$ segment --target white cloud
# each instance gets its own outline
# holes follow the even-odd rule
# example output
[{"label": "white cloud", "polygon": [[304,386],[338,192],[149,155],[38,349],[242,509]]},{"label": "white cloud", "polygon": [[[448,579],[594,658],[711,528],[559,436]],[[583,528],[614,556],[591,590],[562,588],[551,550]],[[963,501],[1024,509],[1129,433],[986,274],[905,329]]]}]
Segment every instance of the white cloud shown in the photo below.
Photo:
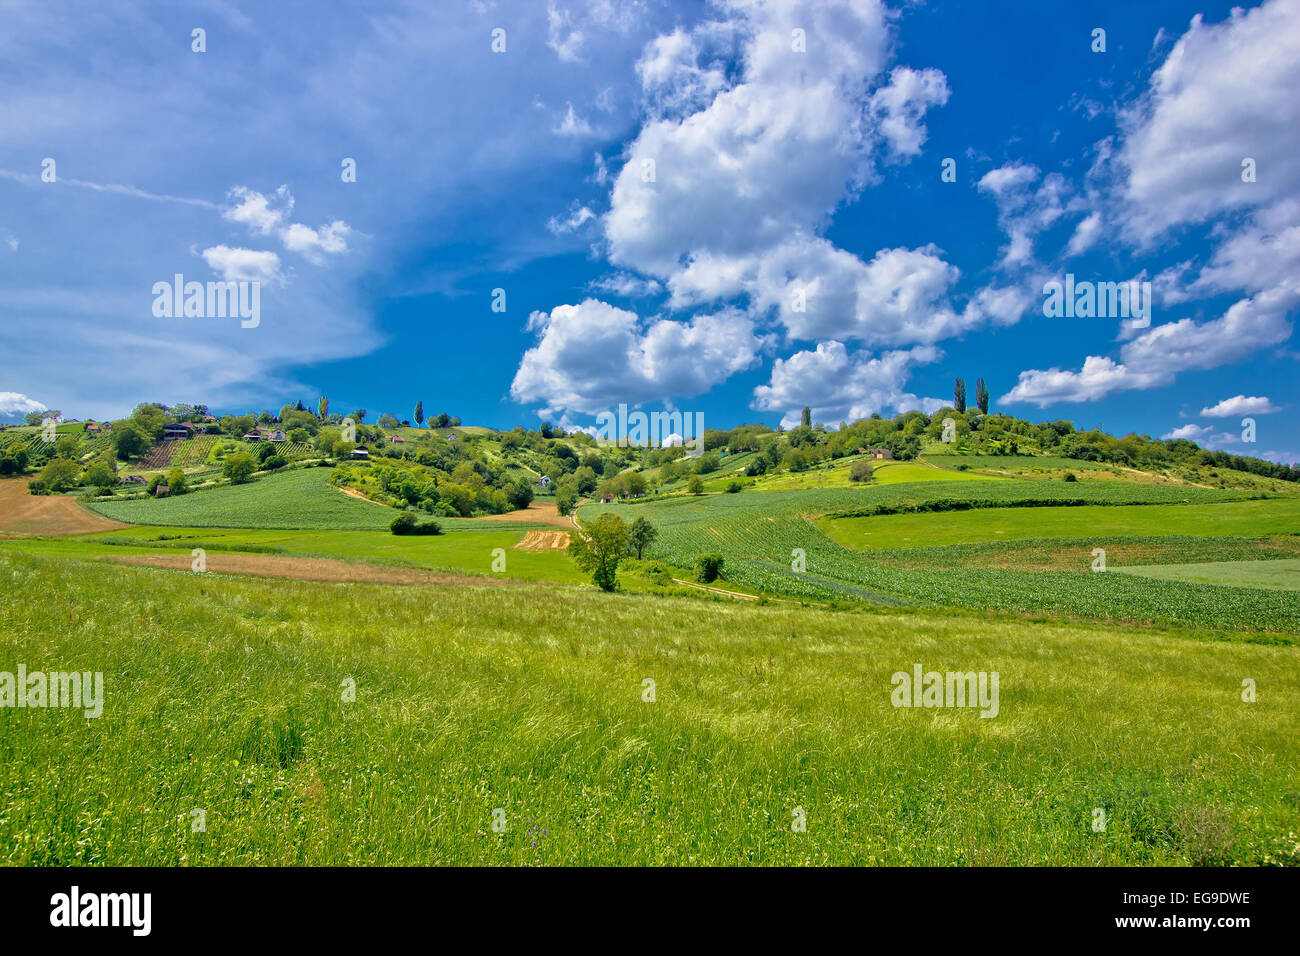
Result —
[{"label": "white cloud", "polygon": [[584,119],[578,116],[571,103],[568,102],[565,114],[559,125],[553,130],[557,135],[577,137],[582,136],[590,136],[593,131],[589,123]]},{"label": "white cloud", "polygon": [[1225,446],[1238,445],[1243,443],[1239,435],[1229,432],[1223,432],[1215,433],[1212,427],[1195,424],[1188,424],[1174,429],[1162,435],[1161,440],[1176,440],[1181,439],[1193,441],[1205,449],[1218,450]]},{"label": "white cloud", "polygon": [[[1116,160],[1126,172],[1123,207],[1129,216],[1129,227],[1148,239],[1176,224],[1204,221],[1227,210],[1264,206],[1300,192],[1300,151],[1295,150],[1295,130],[1300,127],[1300,60],[1294,53],[1300,45],[1300,6],[1293,2],[1267,2],[1250,11],[1235,9],[1227,21],[1207,26],[1198,14],[1153,77],[1150,89],[1138,105],[1123,116],[1126,138]],[[1242,160],[1249,157],[1256,161],[1257,182],[1242,182]]]},{"label": "white cloud", "polygon": [[528,329],[537,333],[538,343],[525,353],[511,387],[511,395],[519,402],[542,403],[541,414],[550,415],[562,409],[591,414],[624,403],[631,404],[699,394],[754,363],[761,344],[748,317],[733,308],[710,315],[700,315],[685,323],[656,318],[643,324],[636,314],[592,298],[575,305],[563,305],[530,315]]},{"label": "white cloud", "polygon": [[280,260],[274,252],[228,247],[223,244],[203,250],[202,256],[209,267],[220,274],[225,281],[240,281],[244,280],[268,282],[281,281],[282,277],[279,270]]},{"label": "white cloud", "polygon": [[[267,236],[283,222],[292,211],[294,201],[287,186],[281,185],[271,198],[241,185],[230,190],[230,196],[237,203],[223,212],[223,218],[247,225],[253,233]],[[272,205],[278,201],[279,209]]]},{"label": "white cloud", "polygon": [[271,197],[244,186],[233,187],[228,195],[236,203],[223,211],[223,219],[246,225],[255,236],[275,235],[287,250],[300,254],[311,263],[318,265],[323,264],[326,255],[337,255],[348,251],[346,239],[353,230],[344,222],[338,219],[316,229],[290,220],[295,201],[288,187],[282,184]]},{"label": "white cloud", "polygon": [[818,344],[815,350],[798,352],[774,363],[769,384],[756,387],[752,406],[757,410],[784,412],[783,425],[798,424],[801,408],[811,406],[818,421],[856,420],[887,409],[898,411],[918,407],[926,402],[905,391],[903,387],[914,366],[938,361],[942,354],[932,345],[888,352],[876,357],[864,352],[851,355],[842,342],[832,340]]},{"label": "white cloud", "polygon": [[891,73],[889,85],[875,91],[870,98],[870,108],[877,120],[880,131],[895,154],[905,157],[912,157],[919,154],[926,138],[924,115],[929,108],[945,104],[950,96],[945,76],[936,69],[917,71],[907,67],[896,67]]},{"label": "white cloud", "polygon": [[571,13],[552,4],[548,6],[548,33],[547,46],[552,49],[560,60],[572,63],[581,63],[580,53],[585,37],[582,31],[573,27]]},{"label": "white cloud", "polygon": [[1102,230],[1102,215],[1095,210],[1078,223],[1067,247],[1067,256],[1075,256],[1083,253],[1093,246],[1100,237]]},{"label": "white cloud", "polygon": [[547,227],[552,233],[558,236],[575,231],[586,223],[596,218],[595,213],[588,207],[575,204],[568,215],[562,219],[558,217],[553,217],[548,220]]},{"label": "white cloud", "polygon": [[1071,197],[1071,187],[1059,173],[1050,173],[1040,179],[1041,173],[1037,167],[1021,163],[1012,163],[992,170],[979,179],[977,189],[993,197],[997,206],[999,223],[1010,241],[1003,249],[1002,267],[1015,268],[1030,266],[1034,261],[1033,238],[1053,225],[1068,212],[1081,208],[1081,200]]},{"label": "white cloud", "polygon": [[1088,356],[1079,372],[1057,369],[1021,371],[1017,385],[1000,400],[1004,403],[1028,402],[1044,406],[1058,402],[1078,402],[1099,399],[1113,391],[1150,388],[1172,382],[1179,371],[1208,369],[1244,360],[1259,349],[1285,342],[1291,334],[1291,324],[1286,315],[1296,304],[1298,296],[1288,289],[1275,289],[1235,303],[1218,319],[1198,324],[1189,318],[1153,327],[1129,341],[1121,348],[1121,363],[1102,356]]},{"label": "white cloud", "polygon": [[664,289],[657,280],[640,278],[621,271],[590,282],[589,287],[595,291],[626,297],[638,298],[659,295]]},{"label": "white cloud", "polygon": [[293,223],[284,230],[282,238],[285,248],[299,253],[314,264],[321,264],[324,260],[323,254],[339,254],[347,251],[346,238],[352,230],[344,222],[336,220],[315,230],[300,223]]},{"label": "white cloud", "polygon": [[47,406],[19,392],[7,391],[0,391],[0,416],[13,417],[20,417],[32,412],[45,410]]},{"label": "white cloud", "polygon": [[1200,414],[1207,417],[1217,418],[1232,417],[1244,415],[1270,414],[1281,410],[1266,397],[1238,395],[1233,397],[1224,399],[1212,406],[1202,408]]}]

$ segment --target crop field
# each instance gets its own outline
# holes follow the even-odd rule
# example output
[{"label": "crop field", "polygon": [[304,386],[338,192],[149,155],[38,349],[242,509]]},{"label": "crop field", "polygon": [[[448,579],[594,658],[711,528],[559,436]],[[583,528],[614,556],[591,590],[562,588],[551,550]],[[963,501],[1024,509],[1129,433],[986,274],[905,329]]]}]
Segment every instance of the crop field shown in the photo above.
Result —
[{"label": "crop field", "polygon": [[[882,485],[921,482],[950,482],[974,480],[989,480],[989,477],[971,472],[947,470],[920,462],[891,461],[865,459],[873,466],[871,485]],[[831,467],[814,469],[793,474],[780,474],[762,479],[755,485],[755,490],[776,491],[823,488],[860,488],[869,486],[852,482],[849,476],[853,461],[837,462]]]},{"label": "crop field", "polygon": [[133,524],[172,525],[192,527],[337,529],[344,530],[386,530],[396,512],[384,506],[345,495],[328,484],[330,469],[305,468],[260,477],[246,484],[225,486],[176,497],[96,501],[89,506],[109,518]]},{"label": "crop field", "polygon": [[[1032,570],[992,567],[908,568],[876,560],[831,541],[809,518],[830,513],[902,512],[943,523],[957,516],[983,517],[989,505],[1015,502],[1072,501],[1149,502],[1134,511],[1174,500],[1233,502],[1240,494],[1170,486],[1109,483],[1076,484],[1016,481],[898,486],[847,491],[721,495],[628,505],[589,505],[579,510],[584,521],[606,510],[632,517],[642,513],[661,529],[650,556],[687,568],[697,555],[712,550],[724,555],[726,579],[759,591],[820,601],[839,600],[899,606],[942,606],[1018,614],[1184,628],[1290,642],[1300,633],[1300,603],[1287,591],[1211,586],[1197,583],[1091,573],[1086,563],[1081,570]],[[1274,531],[1268,508],[1275,506],[1284,517],[1294,513],[1295,498],[1239,502],[1263,509],[1242,524]],[[1044,509],[1067,514],[1086,504]],[[1002,507],[995,514],[1021,510]],[[954,511],[927,511],[950,506]]]},{"label": "crop field", "polygon": [[1070,537],[1087,535],[1103,548],[1109,536],[1175,534],[1210,536],[1281,534],[1300,535],[1300,498],[1273,498],[1262,500],[1221,502],[1212,504],[1146,505],[1105,505],[1074,507],[997,508],[943,513],[922,513],[822,519],[817,524],[834,542],[861,551],[1059,536]]},{"label": "crop field", "polygon": [[1300,559],[1281,559],[1264,562],[1250,561],[1208,562],[1189,564],[1175,564],[1148,566],[1127,566],[1120,569],[1123,573],[1152,578],[1230,586],[1296,591],[1300,590]]},{"label": "crop field", "polygon": [[[104,673],[103,714],[94,721],[60,710],[10,711],[0,723],[0,751],[24,757],[0,762],[0,860],[7,864],[724,864],[1296,864],[1294,775],[1300,727],[1300,667],[1296,648],[1152,636],[1136,642],[1129,632],[922,614],[831,612],[793,606],[759,607],[570,590],[561,599],[549,588],[408,588],[209,578],[0,552],[0,573],[12,590],[43,599],[0,604],[0,667],[19,660]],[[890,706],[891,675],[917,661],[939,668],[1000,672],[999,719],[983,721],[976,710],[914,711]],[[1258,682],[1258,703],[1241,702],[1242,676]],[[1089,826],[1098,806],[1109,815],[1106,833]],[[807,815],[807,832],[790,832],[795,808]],[[206,813],[206,832],[190,829],[195,809]],[[353,679],[356,700],[346,702],[340,687]],[[655,683],[654,701],[642,700],[646,679]],[[493,832],[494,810],[507,828]]]}]

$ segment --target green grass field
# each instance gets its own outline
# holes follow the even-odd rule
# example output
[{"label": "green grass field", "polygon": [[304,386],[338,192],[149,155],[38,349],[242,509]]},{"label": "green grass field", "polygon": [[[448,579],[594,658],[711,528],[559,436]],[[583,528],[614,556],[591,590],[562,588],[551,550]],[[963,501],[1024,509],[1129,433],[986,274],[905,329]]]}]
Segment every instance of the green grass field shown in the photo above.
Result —
[{"label": "green grass field", "polygon": [[1214,504],[999,508],[939,513],[902,514],[820,519],[817,524],[834,542],[858,550],[874,550],[1049,537],[1090,537],[1103,547],[1107,536],[1176,534],[1207,536],[1226,535],[1300,534],[1300,498],[1277,498],[1252,501],[1223,502]]},{"label": "green grass field", "polygon": [[[537,588],[405,588],[223,579],[0,552],[0,575],[22,600],[0,604],[0,668],[88,669],[104,673],[104,715],[92,721],[67,710],[4,710],[0,721],[0,860],[12,865],[167,864],[1191,864],[1299,862],[1295,805],[1300,670],[1297,649],[1151,636],[1136,640],[1126,631],[954,618],[940,614],[862,614]],[[999,672],[999,716],[984,720],[972,709],[916,710],[891,707],[892,672],[927,669]],[[1241,701],[1244,678],[1257,682],[1258,703]],[[206,812],[206,833],[190,831],[195,808]],[[795,808],[806,813],[807,832],[791,831]],[[1090,827],[1097,807],[1108,814],[1105,833]],[[346,678],[355,680],[355,703],[341,700]],[[655,681],[655,701],[642,702],[645,680]]]},{"label": "green grass field", "polygon": [[1300,591],[1300,559],[1282,559],[1266,561],[1240,561],[1124,567],[1116,570],[1143,577],[1238,587],[1248,587],[1278,590]]},{"label": "green grass field", "polygon": [[79,558],[98,558],[172,551],[188,554],[196,547],[211,553],[244,553],[319,558],[493,575],[494,551],[506,550],[505,577],[581,584],[586,580],[564,551],[534,551],[514,549],[527,532],[496,523],[480,523],[475,530],[454,532],[433,536],[395,536],[388,532],[273,529],[184,528],[169,526],[138,526],[122,531],[83,536],[4,541],[4,548],[12,551]]}]

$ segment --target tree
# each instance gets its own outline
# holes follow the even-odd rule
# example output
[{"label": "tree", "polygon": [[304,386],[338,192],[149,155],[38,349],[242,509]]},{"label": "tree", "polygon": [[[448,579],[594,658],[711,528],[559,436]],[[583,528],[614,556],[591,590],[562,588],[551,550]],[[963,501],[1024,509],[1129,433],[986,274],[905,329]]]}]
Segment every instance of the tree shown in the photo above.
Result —
[{"label": "tree", "polygon": [[124,460],[143,454],[148,446],[148,441],[134,425],[127,423],[123,423],[113,430],[113,445],[118,458]]},{"label": "tree", "polygon": [[246,482],[252,475],[256,469],[256,463],[252,455],[247,452],[238,452],[226,457],[223,464],[223,474],[234,484]]},{"label": "tree", "polygon": [[629,529],[629,545],[635,551],[638,561],[642,558],[644,549],[648,547],[656,540],[658,533],[656,528],[643,516],[639,516],[632,523]]},{"label": "tree", "polygon": [[166,475],[166,481],[170,495],[176,495],[183,494],[188,490],[186,477],[183,471],[179,468],[171,468]]},{"label": "tree", "polygon": [[78,469],[75,463],[62,459],[53,459],[46,464],[37,477],[49,491],[57,493],[69,489],[77,484]]},{"label": "tree", "polygon": [[721,575],[724,563],[724,557],[716,552],[697,556],[695,563],[696,580],[706,584],[717,580]]},{"label": "tree", "polygon": [[423,411],[422,400],[418,400],[415,407],[413,417],[417,426],[422,426],[425,420]]},{"label": "tree", "polygon": [[630,530],[619,516],[606,513],[584,525],[572,536],[568,550],[575,562],[581,569],[592,573],[594,583],[604,591],[613,591],[616,586],[616,574],[619,561],[628,550]]},{"label": "tree", "polygon": [[556,494],[555,500],[557,511],[560,515],[568,515],[577,503],[577,493],[571,484],[561,484]]},{"label": "tree", "polygon": [[359,424],[364,423],[366,417],[368,413],[366,409],[362,408],[357,410],[352,413],[352,417],[355,423]]},{"label": "tree", "polygon": [[451,420],[447,413],[443,412],[438,415],[434,420],[435,427],[443,429],[450,427]]},{"label": "tree", "polygon": [[811,408],[806,406],[802,411],[801,416],[801,425],[804,427],[811,427],[812,422],[811,417]]},{"label": "tree", "polygon": [[521,478],[505,489],[512,505],[517,510],[526,509],[534,498],[534,490],[531,484],[527,479]]},{"label": "tree", "polygon": [[110,464],[103,460],[97,460],[90,465],[83,476],[83,484],[102,489],[111,489],[117,482],[117,478]]},{"label": "tree", "polygon": [[698,475],[693,475],[689,480],[687,484],[687,491],[693,495],[699,495],[703,494],[703,484]]},{"label": "tree", "polygon": [[966,387],[963,379],[957,378],[955,383],[954,392],[954,409],[960,413],[964,413],[966,409]]},{"label": "tree", "polygon": [[982,378],[978,378],[976,385],[976,402],[979,409],[982,414],[988,414],[989,400],[989,393]]},{"label": "tree", "polygon": [[61,417],[62,413],[58,410],[41,410],[29,412],[24,416],[24,423],[29,426],[39,426],[48,418],[58,421]]},{"label": "tree", "polygon": [[329,402],[328,397],[322,396],[319,401],[318,406],[318,418],[323,420],[328,416]]},{"label": "tree", "polygon": [[850,471],[850,481],[855,482],[863,482],[870,481],[873,473],[873,467],[870,462],[864,460],[860,460],[853,465]]},{"label": "tree", "polygon": [[66,434],[59,437],[56,443],[56,453],[58,457],[70,459],[75,459],[77,456],[77,451],[81,441],[80,437],[74,434]]}]

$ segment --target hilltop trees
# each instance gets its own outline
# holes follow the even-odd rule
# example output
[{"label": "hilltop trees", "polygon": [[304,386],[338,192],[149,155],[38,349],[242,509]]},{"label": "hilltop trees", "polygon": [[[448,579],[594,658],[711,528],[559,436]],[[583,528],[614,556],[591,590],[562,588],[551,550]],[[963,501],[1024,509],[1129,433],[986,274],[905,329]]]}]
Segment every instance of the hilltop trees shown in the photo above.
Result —
[{"label": "hilltop trees", "polygon": [[321,396],[318,405],[318,418],[323,421],[328,417],[329,401],[326,396]]},{"label": "hilltop trees", "polygon": [[114,449],[119,459],[124,460],[141,455],[148,448],[149,442],[132,423],[125,423],[116,427],[112,433],[112,438]]},{"label": "hilltop trees", "polygon": [[966,387],[963,378],[957,378],[955,383],[954,392],[954,409],[959,413],[964,413],[966,409]]},{"label": "hilltop trees", "polygon": [[414,411],[413,419],[416,423],[417,427],[422,426],[425,420],[422,401],[417,401]]},{"label": "hilltop trees", "polygon": [[978,378],[976,385],[976,400],[977,406],[982,414],[988,414],[989,400],[989,393],[982,378]]}]

